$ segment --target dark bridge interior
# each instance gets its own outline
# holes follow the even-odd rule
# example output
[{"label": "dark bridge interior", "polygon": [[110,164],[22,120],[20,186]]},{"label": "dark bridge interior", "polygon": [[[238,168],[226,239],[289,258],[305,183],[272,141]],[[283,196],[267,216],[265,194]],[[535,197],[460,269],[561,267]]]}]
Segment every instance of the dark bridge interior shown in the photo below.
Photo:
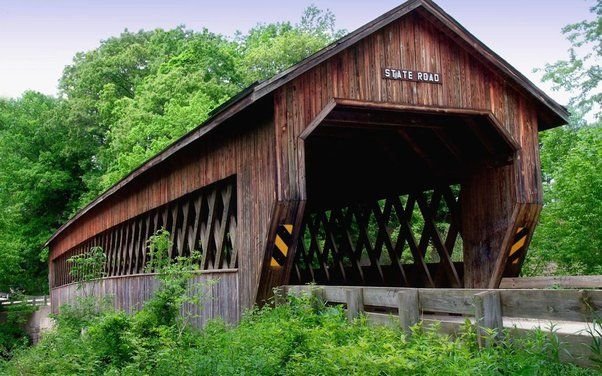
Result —
[{"label": "dark bridge interior", "polygon": [[307,195],[307,204],[290,283],[305,283],[397,286],[462,287],[462,248],[460,222],[459,195],[461,181],[475,168],[484,165],[494,167],[510,163],[517,148],[505,131],[489,113],[459,110],[444,110],[401,106],[379,107],[345,102],[337,104],[305,139]]}]

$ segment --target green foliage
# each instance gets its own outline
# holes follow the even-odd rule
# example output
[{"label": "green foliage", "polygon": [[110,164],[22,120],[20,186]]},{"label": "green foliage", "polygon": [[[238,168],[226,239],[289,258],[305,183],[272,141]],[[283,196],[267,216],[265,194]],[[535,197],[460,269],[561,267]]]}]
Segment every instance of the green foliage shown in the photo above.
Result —
[{"label": "green foliage", "polygon": [[[530,275],[553,274],[602,274],[602,124],[600,103],[602,103],[602,71],[600,65],[602,54],[602,1],[598,0],[591,9],[595,20],[568,25],[563,30],[572,44],[569,54],[569,59],[546,65],[544,69],[544,80],[555,82],[556,88],[572,92],[571,107],[572,116],[569,126],[544,132],[541,136],[541,154],[544,189],[544,206],[525,265],[524,273]],[[594,121],[587,124],[588,115],[593,115]]]},{"label": "green foliage", "polygon": [[[536,275],[552,272],[559,274],[602,274],[602,126],[599,124],[577,128],[561,128],[543,133],[541,153],[544,175],[544,192],[545,204],[540,219],[540,223],[535,233],[528,259],[526,272]],[[556,268],[551,268],[550,262],[556,263]]]},{"label": "green foliage", "polygon": [[101,247],[92,247],[88,252],[70,257],[67,261],[70,265],[70,275],[74,277],[75,281],[81,284],[87,282],[101,278],[104,276],[104,269],[107,259],[107,257]]},{"label": "green foliage", "polygon": [[65,68],[59,84],[60,96],[55,98],[28,91],[18,99],[0,99],[0,260],[0,292],[19,287],[31,294],[47,292],[46,252],[42,246],[56,228],[66,221],[73,213],[155,154],[207,119],[212,110],[255,80],[262,80],[295,63],[330,42],[340,34],[335,31],[333,13],[309,7],[298,24],[282,23],[259,25],[246,34],[238,33],[235,38],[229,38],[204,30],[197,32],[178,27],[174,29],[131,32],[126,29],[121,35],[101,41],[98,48],[76,54],[71,64]]},{"label": "green foliage", "polygon": [[369,326],[362,317],[352,323],[348,322],[341,307],[329,307],[309,296],[302,296],[276,307],[267,306],[247,312],[236,328],[219,321],[210,322],[204,330],[198,331],[188,328],[180,330],[175,326],[159,326],[152,332],[139,331],[137,323],[144,316],[128,316],[119,312],[103,312],[87,323],[84,330],[66,330],[61,324],[35,347],[21,352],[0,370],[3,375],[73,375],[77,374],[110,375],[465,375],[594,375],[593,371],[559,363],[557,359],[559,346],[553,334],[540,331],[521,339],[509,337],[494,347],[481,349],[477,347],[474,328],[468,323],[460,335],[454,338],[438,334],[436,327],[427,329],[418,324],[409,336],[400,330],[379,326]]},{"label": "green foliage", "polygon": [[[21,303],[0,307],[0,361],[10,359],[15,352],[22,348],[26,347],[30,341],[24,329],[24,327],[31,315],[37,308],[25,303]],[[22,296],[13,294],[12,299],[16,301],[22,300]]]},{"label": "green foliage", "polygon": [[[32,374],[58,374],[62,375],[77,374],[121,374],[120,370],[130,368],[130,374],[147,374],[153,370],[164,351],[180,346],[185,346],[191,333],[187,323],[179,314],[184,303],[200,303],[190,298],[188,284],[198,267],[198,254],[194,253],[188,257],[171,258],[169,252],[171,245],[169,232],[161,229],[147,241],[151,260],[146,266],[148,272],[155,272],[161,284],[154,296],[144,305],[143,309],[133,315],[113,310],[109,297],[101,300],[91,296],[85,296],[76,300],[75,304],[62,306],[60,314],[55,316],[57,325],[56,330],[48,334],[36,348],[22,351],[17,359],[8,365],[9,372]],[[78,275],[88,276],[85,281],[89,282],[98,277],[105,260],[101,248],[72,261],[79,270]],[[56,357],[61,358],[47,363],[46,357],[52,358]],[[48,364],[33,364],[42,361]]]},{"label": "green foliage", "polygon": [[147,302],[143,310],[139,315],[142,319],[137,321],[137,326],[146,331],[154,331],[155,327],[185,324],[178,321],[180,308],[186,303],[198,303],[202,297],[197,294],[187,295],[189,281],[199,268],[200,253],[195,251],[189,256],[178,256],[172,259],[170,252],[172,244],[168,230],[161,229],[148,239],[148,245],[150,260],[145,266],[145,272],[150,273],[155,273],[161,284],[153,299]]},{"label": "green foliage", "polygon": [[99,153],[99,161],[105,170],[100,178],[98,189],[106,189],[125,175],[208,118],[209,112],[241,89],[241,75],[236,66],[235,45],[222,37],[206,31],[191,34],[179,54],[172,56],[158,66],[156,71],[146,77],[134,88],[133,95],[128,97],[118,97],[114,87],[105,87],[104,98],[111,97],[110,105],[106,106],[105,112],[110,114],[110,123],[106,134],[107,138]]},{"label": "green foliage", "polygon": [[253,28],[245,36],[239,33],[236,37],[241,54],[240,64],[245,75],[245,83],[264,80],[282,71],[342,36],[346,31],[335,29],[335,15],[329,11],[323,11],[311,5],[305,11],[299,23],[294,25],[288,22],[271,24],[261,24]]},{"label": "green foliage", "polygon": [[590,112],[594,113],[598,120],[602,120],[602,110],[600,106],[602,102],[602,68],[599,63],[602,56],[602,0],[596,0],[595,4],[591,9],[594,19],[564,26],[563,31],[573,46],[569,49],[569,59],[557,61],[544,67],[544,80],[553,82],[558,87],[575,94],[570,103],[572,107],[579,109],[585,113]]},{"label": "green foliage", "polygon": [[65,220],[74,207],[74,202],[83,189],[83,182],[75,177],[84,174],[78,162],[77,141],[70,138],[68,129],[61,120],[64,114],[61,101],[38,93],[26,92],[21,99],[13,100],[0,99],[0,259],[0,291],[6,291],[10,288],[19,288],[31,293],[43,293],[47,291],[47,275],[45,261],[40,256],[42,245],[58,224]]}]

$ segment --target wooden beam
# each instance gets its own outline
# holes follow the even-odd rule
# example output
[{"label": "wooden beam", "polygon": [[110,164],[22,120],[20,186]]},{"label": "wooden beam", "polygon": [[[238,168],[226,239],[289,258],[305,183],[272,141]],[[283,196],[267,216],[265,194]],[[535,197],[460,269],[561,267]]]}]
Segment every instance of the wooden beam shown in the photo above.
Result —
[{"label": "wooden beam", "polygon": [[412,326],[418,323],[420,316],[419,295],[417,289],[406,289],[398,292],[397,296],[398,298],[398,314],[401,328],[407,333],[409,333]]},{"label": "wooden beam", "polygon": [[348,320],[352,321],[359,317],[363,313],[364,309],[364,305],[362,292],[362,288],[354,288],[345,290],[347,308],[346,312]]},{"label": "wooden beam", "polygon": [[480,347],[490,347],[493,345],[495,338],[501,335],[503,328],[501,303],[499,291],[486,291],[475,294],[474,298],[475,310],[475,317],[477,328],[477,339]]},{"label": "wooden beam", "polygon": [[300,140],[305,140],[324,120],[331,112],[335,108],[336,104],[335,100],[330,100],[327,104],[313,120],[309,123],[305,129],[299,136]]},{"label": "wooden beam", "polygon": [[526,277],[503,278],[499,287],[502,289],[546,289],[550,288],[577,289],[602,289],[602,275],[589,275],[587,276],[556,276]]},{"label": "wooden beam", "polygon": [[450,154],[454,157],[457,162],[462,163],[464,160],[464,154],[462,150],[455,144],[450,141],[447,134],[450,131],[443,128],[437,128],[432,130],[437,138]]}]

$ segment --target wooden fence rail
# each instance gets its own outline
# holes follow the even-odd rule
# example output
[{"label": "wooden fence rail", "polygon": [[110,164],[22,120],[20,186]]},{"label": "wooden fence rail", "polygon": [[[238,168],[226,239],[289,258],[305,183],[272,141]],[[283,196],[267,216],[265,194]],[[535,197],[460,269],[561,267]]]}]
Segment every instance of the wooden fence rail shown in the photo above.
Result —
[{"label": "wooden fence rail", "polygon": [[487,346],[492,338],[490,329],[495,329],[494,333],[501,334],[503,327],[510,328],[515,334],[521,335],[539,326],[545,328],[554,323],[559,339],[567,345],[568,352],[564,355],[564,359],[582,365],[591,365],[591,352],[588,346],[593,340],[587,331],[593,320],[602,318],[602,290],[511,290],[405,288],[299,285],[282,287],[282,294],[298,295],[303,292],[321,296],[326,302],[346,305],[348,318],[353,319],[363,312],[370,322],[388,325],[399,325],[404,331],[421,320],[426,326],[438,323],[440,330],[449,334],[457,333],[467,319],[477,325],[477,338],[481,346]]},{"label": "wooden fence rail", "polygon": [[567,289],[602,289],[602,275],[589,275],[585,276],[562,276],[540,277],[529,277],[503,278],[499,288],[508,289],[558,288]]},{"label": "wooden fence rail", "polygon": [[50,297],[46,295],[42,296],[22,296],[15,300],[10,298],[8,294],[0,299],[0,306],[8,306],[20,304],[25,304],[35,306],[46,306],[50,305]]}]

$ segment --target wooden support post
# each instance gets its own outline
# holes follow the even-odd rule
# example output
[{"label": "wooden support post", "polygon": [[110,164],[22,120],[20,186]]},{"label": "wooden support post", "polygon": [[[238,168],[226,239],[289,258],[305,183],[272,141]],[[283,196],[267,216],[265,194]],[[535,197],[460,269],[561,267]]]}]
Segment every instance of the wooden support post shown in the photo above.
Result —
[{"label": "wooden support post", "polygon": [[515,188],[512,184],[514,171],[511,165],[493,169],[484,169],[476,172],[462,183],[462,187],[460,195],[461,219],[461,233],[464,251],[464,288],[488,288],[494,272],[494,268],[499,258],[503,256],[503,241],[508,229],[513,227],[512,218],[514,206],[514,192]]},{"label": "wooden support post", "polygon": [[500,295],[498,291],[485,291],[474,295],[475,315],[477,330],[477,339],[480,347],[488,347],[492,345],[491,336],[487,334],[488,329],[492,329],[496,331],[495,337],[500,336],[503,326],[501,304]]},{"label": "wooden support post", "polygon": [[345,291],[347,307],[347,317],[349,321],[352,321],[360,315],[364,311],[363,296],[363,289],[359,288],[355,288],[351,289],[346,289]]},{"label": "wooden support post", "polygon": [[419,321],[420,312],[418,290],[416,289],[409,289],[398,292],[398,310],[400,325],[405,332],[409,332],[409,328],[414,325]]}]

